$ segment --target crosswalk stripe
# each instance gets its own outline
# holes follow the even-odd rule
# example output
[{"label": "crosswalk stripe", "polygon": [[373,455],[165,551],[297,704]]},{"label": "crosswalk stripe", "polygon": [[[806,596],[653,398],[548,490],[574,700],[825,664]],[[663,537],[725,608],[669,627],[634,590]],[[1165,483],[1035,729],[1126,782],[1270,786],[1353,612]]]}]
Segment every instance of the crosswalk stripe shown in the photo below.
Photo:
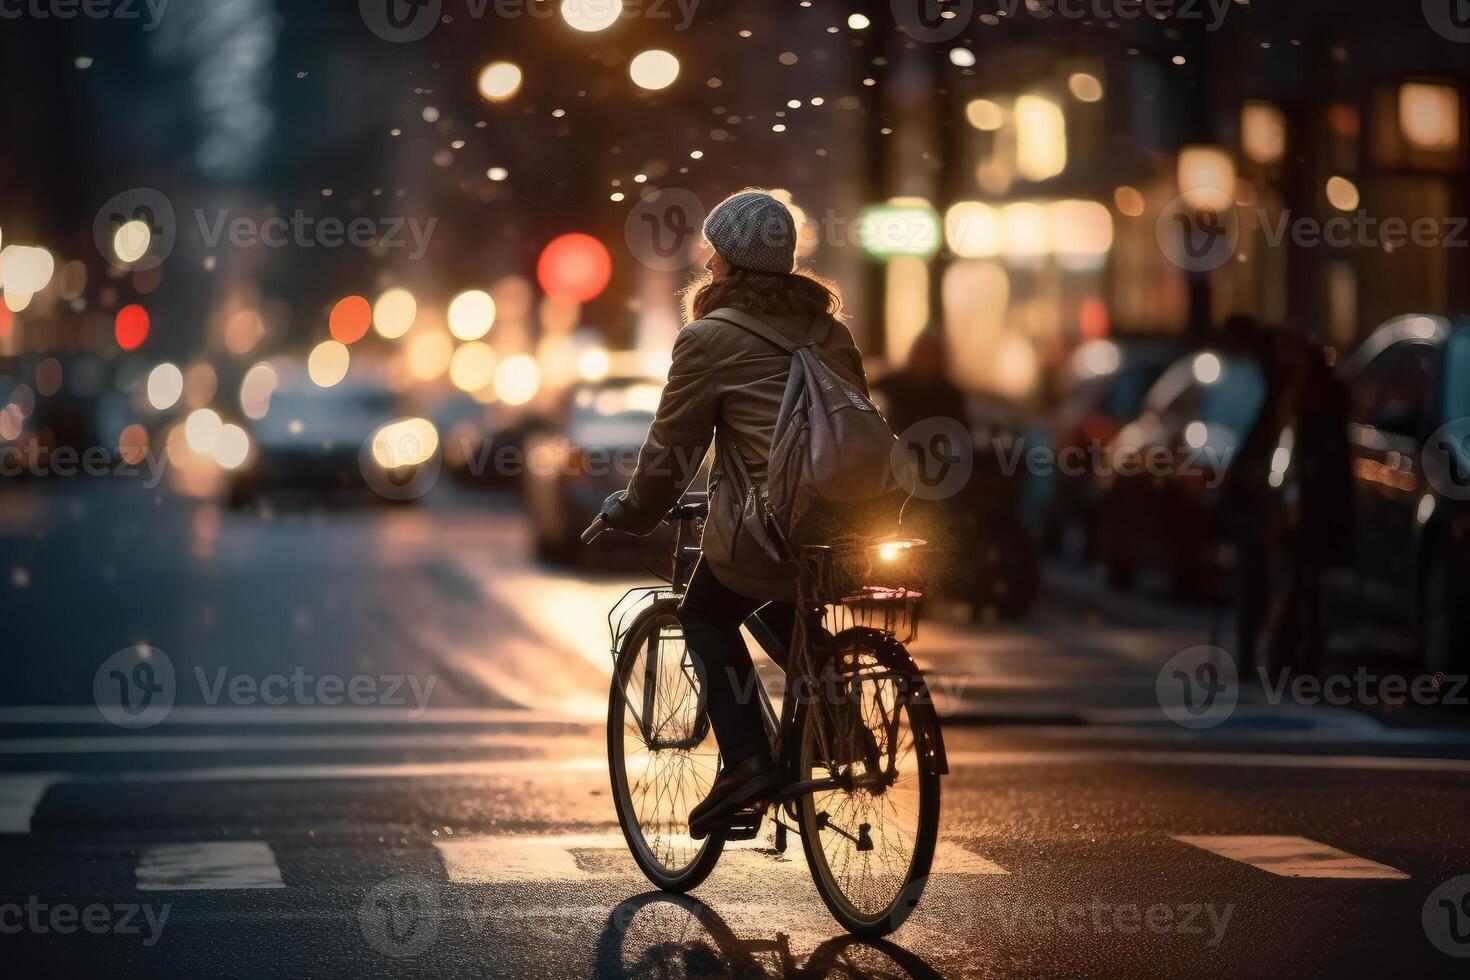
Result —
[{"label": "crosswalk stripe", "polygon": [[38,774],[12,775],[0,777],[0,833],[26,834],[30,832],[32,818],[44,794],[58,778],[56,774],[42,773]]},{"label": "crosswalk stripe", "polygon": [[[436,840],[434,845],[441,855],[450,882],[462,884],[500,884],[523,882],[574,881],[620,876],[612,873],[589,871],[578,863],[575,852],[582,850],[626,852],[627,846],[622,834],[580,835],[472,837]],[[1009,875],[1006,869],[955,843],[941,840],[936,847],[932,869],[933,874]],[[762,868],[777,874],[806,875],[806,869],[798,851],[796,859],[771,863],[760,857]],[[747,860],[745,853],[768,844],[763,841],[728,845],[725,859]],[[630,860],[624,872],[636,873]]]},{"label": "crosswalk stripe", "polygon": [[1009,875],[1010,871],[970,850],[952,842],[942,840],[937,843],[931,867],[933,874]]},{"label": "crosswalk stripe", "polygon": [[154,845],[143,849],[136,868],[137,888],[141,891],[272,889],[285,887],[273,850],[268,843],[251,841],[210,842]]},{"label": "crosswalk stripe", "polygon": [[542,837],[507,836],[437,840],[433,843],[442,857],[449,880],[454,883],[475,884],[585,880],[597,876],[580,868],[573,849],[620,850],[627,848],[622,835],[601,835],[565,835]]},{"label": "crosswalk stripe", "polygon": [[1242,862],[1279,876],[1342,879],[1409,879],[1409,874],[1394,868],[1304,837],[1283,835],[1176,835],[1174,839],[1235,861]]}]

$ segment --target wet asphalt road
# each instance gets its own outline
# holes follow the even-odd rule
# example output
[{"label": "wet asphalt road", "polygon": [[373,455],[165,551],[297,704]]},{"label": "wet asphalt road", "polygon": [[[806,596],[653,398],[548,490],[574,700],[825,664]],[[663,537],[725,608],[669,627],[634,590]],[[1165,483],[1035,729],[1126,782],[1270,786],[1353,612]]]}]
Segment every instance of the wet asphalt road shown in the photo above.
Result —
[{"label": "wet asphalt road", "polygon": [[[507,504],[454,494],[422,508],[362,508],[261,517],[85,487],[6,500],[0,538],[8,684],[0,711],[0,954],[23,975],[230,976],[780,976],[1464,976],[1470,945],[1470,764],[1462,707],[1396,713],[1277,702],[1248,684],[1228,721],[1200,732],[1180,728],[1159,711],[1154,682],[1171,655],[1211,640],[1209,616],[1064,586],[1023,626],[968,626],[936,616],[917,644],[946,712],[950,761],[936,870],[913,918],[885,944],[842,937],[812,888],[797,846],[777,856],[766,839],[728,851],[712,878],[686,900],[651,894],[622,846],[608,793],[601,724],[607,673],[604,610],[638,575],[551,572],[528,562],[521,522]],[[177,679],[165,717],[150,728],[123,730],[98,714],[93,683],[109,655],[141,642],[165,653]],[[359,705],[322,678],[359,683]]]}]

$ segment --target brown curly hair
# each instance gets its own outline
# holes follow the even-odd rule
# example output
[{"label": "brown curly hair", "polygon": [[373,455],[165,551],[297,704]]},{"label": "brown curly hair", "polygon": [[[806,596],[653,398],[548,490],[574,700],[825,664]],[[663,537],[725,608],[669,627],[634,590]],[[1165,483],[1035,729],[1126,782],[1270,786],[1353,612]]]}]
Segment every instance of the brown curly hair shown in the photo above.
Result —
[{"label": "brown curly hair", "polygon": [[783,275],[733,268],[726,276],[716,279],[712,273],[707,273],[691,282],[682,292],[681,297],[686,319],[691,322],[703,318],[718,309],[727,307],[751,314],[821,316],[842,317],[842,298],[835,283],[804,271]]}]

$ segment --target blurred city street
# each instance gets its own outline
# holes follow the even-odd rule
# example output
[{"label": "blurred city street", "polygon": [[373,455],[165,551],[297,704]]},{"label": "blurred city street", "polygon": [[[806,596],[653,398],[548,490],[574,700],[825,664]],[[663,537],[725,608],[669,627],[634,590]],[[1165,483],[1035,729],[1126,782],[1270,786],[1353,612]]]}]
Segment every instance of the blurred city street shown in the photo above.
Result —
[{"label": "blurred city street", "polygon": [[[818,903],[797,851],[775,856],[768,836],[733,850],[691,899],[652,895],[626,852],[608,794],[604,742],[607,630],[601,614],[641,573],[570,577],[528,561],[524,528],[510,500],[443,488],[416,510],[381,506],[250,515],[83,484],[31,501],[24,527],[5,528],[11,596],[21,596],[10,638],[31,654],[11,661],[12,693],[0,711],[0,850],[7,871],[0,904],[140,905],[137,935],[85,936],[114,974],[282,973],[629,975],[780,974],[809,960],[859,976],[1116,975],[1099,953],[1141,975],[1260,976],[1320,968],[1453,976],[1424,936],[1426,895],[1470,861],[1460,826],[1470,798],[1470,735],[1447,713],[1387,724],[1354,708],[1274,706],[1251,684],[1225,724],[1192,733],[1163,717],[1153,685],[1172,654],[1210,640],[1211,614],[1116,597],[1063,567],[1054,571],[1071,600],[1046,602],[1025,625],[990,628],[934,621],[915,645],[944,711],[951,764],[939,850],[924,902],[888,946],[841,938]],[[117,636],[156,647],[171,660],[178,695],[162,722],[132,733],[105,722],[93,700],[93,681]],[[57,928],[4,937],[8,947],[61,969],[83,939]],[[371,705],[335,704],[317,677],[372,678]],[[304,671],[307,696],[271,707],[268,677]],[[87,558],[100,539],[131,554],[126,573]],[[159,604],[185,601],[199,616],[160,633]],[[73,616],[54,579],[87,593],[89,616]]]}]

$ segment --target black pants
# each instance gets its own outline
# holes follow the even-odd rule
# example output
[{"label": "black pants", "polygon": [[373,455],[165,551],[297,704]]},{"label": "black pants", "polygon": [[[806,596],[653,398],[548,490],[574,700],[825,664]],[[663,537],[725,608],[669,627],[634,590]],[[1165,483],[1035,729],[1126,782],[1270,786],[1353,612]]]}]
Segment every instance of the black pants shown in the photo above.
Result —
[{"label": "black pants", "polygon": [[784,643],[789,644],[794,630],[796,611],[794,603],[770,602],[741,595],[722,585],[702,559],[695,568],[678,614],[688,647],[695,658],[702,676],[710,720],[726,767],[770,749],[761,718],[753,661],[740,633],[740,625],[754,614]]}]

